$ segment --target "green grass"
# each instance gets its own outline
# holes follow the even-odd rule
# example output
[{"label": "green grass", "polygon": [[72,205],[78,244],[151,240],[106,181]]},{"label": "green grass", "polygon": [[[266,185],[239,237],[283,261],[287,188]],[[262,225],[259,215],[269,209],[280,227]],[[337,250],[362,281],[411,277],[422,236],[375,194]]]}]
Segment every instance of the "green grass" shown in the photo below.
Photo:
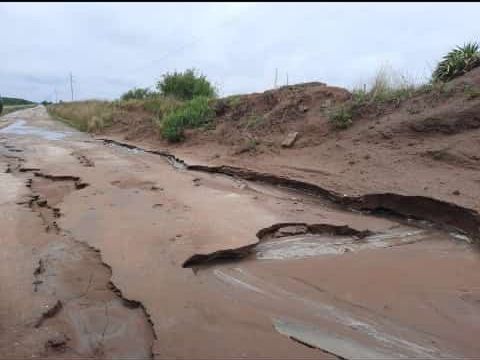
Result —
[{"label": "green grass", "polygon": [[116,105],[111,102],[95,100],[90,100],[88,101],[82,101],[56,104],[47,106],[47,112],[55,118],[64,122],[81,131],[94,132],[102,129],[111,125],[113,120],[113,116]]},{"label": "green grass", "polygon": [[251,115],[247,118],[245,128],[248,129],[254,129],[260,126],[265,120],[265,119],[263,116],[255,114],[254,114],[252,115]]},{"label": "green grass", "polygon": [[398,106],[404,101],[418,94],[419,87],[405,76],[401,75],[386,67],[381,67],[371,81],[369,87],[353,89],[351,98],[346,102],[339,105],[330,110],[328,114],[329,120],[332,126],[337,129],[345,129],[351,126],[356,118],[360,115],[363,109],[370,108],[375,108],[379,109],[385,106]]},{"label": "green grass", "polygon": [[214,113],[210,102],[207,97],[200,96],[193,99],[178,107],[174,110],[166,114],[162,119],[160,123],[161,133],[169,142],[178,142],[184,139],[184,129],[197,128],[208,124],[213,117]]},{"label": "green grass", "polygon": [[27,105],[35,105],[35,103],[31,101],[23,99],[18,98],[6,97],[2,97],[1,99],[4,106],[8,106]]},{"label": "green grass", "polygon": [[342,130],[347,128],[351,126],[353,122],[352,118],[353,118],[351,106],[347,105],[343,105],[333,110],[329,115],[329,120],[332,126],[336,129]]},{"label": "green grass", "polygon": [[30,108],[37,106],[36,104],[27,104],[25,105],[4,105],[3,108],[1,115],[5,115],[9,113]]}]

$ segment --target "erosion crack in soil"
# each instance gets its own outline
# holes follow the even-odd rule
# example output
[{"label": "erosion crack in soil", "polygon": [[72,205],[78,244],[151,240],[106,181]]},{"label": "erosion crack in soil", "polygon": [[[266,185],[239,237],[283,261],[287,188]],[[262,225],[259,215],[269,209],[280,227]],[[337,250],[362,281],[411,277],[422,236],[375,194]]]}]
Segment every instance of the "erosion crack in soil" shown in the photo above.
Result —
[{"label": "erosion crack in soil", "polygon": [[[66,231],[62,230],[54,219],[60,217],[60,208],[50,206],[48,199],[48,192],[45,194],[41,194],[43,190],[41,186],[37,189],[37,185],[33,178],[28,178],[26,185],[31,191],[30,200],[20,203],[26,205],[35,212],[39,214],[43,221],[46,233],[53,230],[55,234],[61,236],[61,240],[67,248],[73,244],[87,250],[87,253],[91,254],[89,261],[93,261],[93,266],[100,266],[108,269],[111,279],[112,273],[112,269],[108,264],[104,263],[99,250],[86,243],[76,240]],[[67,293],[64,296],[63,300],[58,299],[54,305],[41,314],[41,316],[34,325],[35,328],[40,328],[44,322],[57,316],[64,307],[64,301],[68,304],[75,300],[87,297],[92,284],[93,274],[91,273],[89,277],[87,288],[80,296],[72,296]],[[13,172],[19,174],[33,172],[35,177],[46,179],[53,182],[73,182],[76,190],[83,189],[89,185],[83,182],[80,177],[68,175],[57,175],[45,174],[39,171],[35,168],[20,168],[16,166]],[[127,309],[140,309],[148,324],[153,337],[156,338],[156,336],[153,323],[144,305],[137,301],[126,298],[113,282],[110,280],[103,285],[116,296]],[[38,286],[46,283],[46,279],[39,280],[46,271],[47,265],[44,259],[38,259],[38,265],[34,271],[34,292],[38,292]],[[106,321],[106,325],[101,334],[101,343],[103,348],[105,341],[105,337],[110,319],[108,312],[108,302],[104,302]],[[54,262],[61,261],[55,258],[56,254],[52,254],[50,260]],[[152,342],[150,344],[149,357],[153,358]],[[96,291],[99,291],[97,283]],[[8,169],[13,169],[10,165]],[[51,339],[47,345],[51,343]]]},{"label": "erosion crack in soil", "polygon": [[166,151],[148,150],[129,144],[110,139],[98,139],[107,144],[113,144],[130,149],[134,149],[144,152],[162,156],[168,159],[170,163],[177,164],[188,170],[221,174],[250,181],[257,181],[268,184],[283,187],[306,194],[323,198],[346,209],[368,212],[375,215],[386,215],[407,219],[427,220],[434,223],[439,227],[449,231],[456,231],[466,234],[476,240],[480,240],[480,214],[476,211],[451,203],[423,196],[416,196],[391,193],[367,194],[359,196],[350,196],[340,194],[317,185],[277,175],[257,172],[252,170],[223,165],[224,166],[190,165]]},{"label": "erosion crack in soil", "polygon": [[[216,263],[242,260],[245,259],[254,253],[256,247],[263,241],[274,238],[282,238],[290,235],[307,234],[327,234],[333,236],[343,235],[344,236],[351,236],[358,240],[374,233],[367,230],[363,231],[357,230],[345,225],[341,226],[328,224],[285,223],[279,223],[260,230],[257,233],[258,242],[234,249],[221,250],[208,254],[197,254],[192,256],[183,263],[182,268],[193,267],[204,265],[212,265]],[[288,232],[284,229],[294,229]],[[284,233],[278,231],[284,230]]]},{"label": "erosion crack in soil", "polygon": [[[2,331],[0,349],[5,356],[23,358],[171,358],[194,359],[255,358],[414,358],[471,357],[480,352],[475,337],[479,330],[478,300],[479,266],[477,248],[469,240],[478,238],[478,209],[464,186],[452,195],[454,188],[421,192],[419,186],[407,187],[402,176],[391,186],[382,185],[383,178],[361,187],[361,179],[377,160],[376,150],[370,154],[369,167],[352,166],[353,171],[329,166],[347,153],[348,130],[339,134],[338,146],[318,152],[318,158],[311,162],[312,154],[305,154],[305,131],[301,131],[293,147],[262,154],[253,151],[231,156],[211,142],[203,153],[201,143],[166,144],[147,140],[135,144],[95,139],[52,120],[42,106],[19,114],[17,126],[5,127],[0,136],[0,252],[1,291],[0,316]],[[312,102],[299,104],[306,120]],[[273,120],[282,121],[280,112],[267,120],[266,133]],[[441,143],[437,149],[446,148],[457,157],[459,150]],[[410,152],[423,155],[429,148],[413,147]],[[324,99],[332,89],[317,86]],[[464,161],[477,162],[464,148]],[[432,166],[445,167],[454,165],[436,160]],[[447,179],[436,175],[426,186]],[[122,140],[122,131],[105,133]],[[252,96],[253,101],[269,100],[261,94]],[[433,164],[429,156],[421,156],[422,163]],[[286,97],[294,88],[281,90]]]}]

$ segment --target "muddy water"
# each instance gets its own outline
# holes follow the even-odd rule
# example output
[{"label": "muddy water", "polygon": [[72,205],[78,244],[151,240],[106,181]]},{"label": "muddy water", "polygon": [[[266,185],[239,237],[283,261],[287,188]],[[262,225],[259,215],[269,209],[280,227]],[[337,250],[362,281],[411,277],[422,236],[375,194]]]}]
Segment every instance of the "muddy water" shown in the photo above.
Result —
[{"label": "muddy water", "polygon": [[[138,306],[134,312],[119,312],[114,324],[104,335],[116,333],[122,335],[110,342],[109,354],[129,355],[117,340],[130,336],[143,349],[150,341],[155,358],[401,358],[475,357],[480,351],[475,336],[480,329],[479,301],[480,297],[480,259],[474,247],[465,240],[435,229],[342,210],[328,205],[325,201],[274,187],[222,176],[176,169],[157,155],[89,142],[76,134],[62,139],[46,138],[38,132],[1,134],[22,151],[22,166],[41,169],[42,174],[77,176],[90,185],[61,197],[52,187],[45,194],[60,209],[59,228],[77,243],[91,245],[99,250],[103,262],[111,268],[113,282],[125,298],[141,303],[151,320],[156,339],[149,339],[148,332],[132,331],[140,324],[146,324]],[[361,239],[346,236],[319,234],[298,234],[269,239],[256,245],[252,256],[240,260],[214,264],[197,269],[182,268],[182,264],[193,255],[241,247],[258,242],[257,231],[284,222],[347,225],[356,230],[368,230],[373,233]],[[68,307],[69,318],[62,318],[77,337],[68,343],[77,353],[97,338],[79,330],[106,310],[100,306],[94,311],[93,301],[91,316],[83,316],[80,308]],[[22,126],[57,129],[41,110],[30,111]],[[88,283],[92,257],[86,250],[86,261],[75,270]],[[68,283],[58,282],[59,289],[68,294]],[[99,320],[98,329],[106,324]]]},{"label": "muddy water", "polygon": [[64,138],[70,134],[68,132],[52,131],[54,130],[43,129],[39,127],[26,125],[26,120],[18,120],[12,124],[1,129],[0,130],[0,134],[5,134],[18,135],[39,137],[46,140],[59,140]]}]

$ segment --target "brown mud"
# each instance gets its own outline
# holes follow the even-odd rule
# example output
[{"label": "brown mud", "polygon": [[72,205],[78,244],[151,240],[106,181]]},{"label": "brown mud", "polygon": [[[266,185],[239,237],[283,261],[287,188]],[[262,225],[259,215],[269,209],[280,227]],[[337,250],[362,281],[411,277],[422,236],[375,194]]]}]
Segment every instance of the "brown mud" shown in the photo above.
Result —
[{"label": "brown mud", "polygon": [[42,107],[18,112],[0,134],[0,163],[5,171],[0,173],[0,239],[2,248],[0,266],[0,350],[9,357],[96,358],[284,358],[473,358],[480,352],[475,336],[480,329],[479,305],[480,259],[474,240],[478,238],[478,208],[468,206],[468,201],[447,201],[442,197],[395,192],[367,192],[344,196],[344,192],[319,182],[275,172],[273,167],[224,165],[203,162],[174,149],[156,150],[141,144],[116,145],[111,141],[95,141],[50,119]]}]

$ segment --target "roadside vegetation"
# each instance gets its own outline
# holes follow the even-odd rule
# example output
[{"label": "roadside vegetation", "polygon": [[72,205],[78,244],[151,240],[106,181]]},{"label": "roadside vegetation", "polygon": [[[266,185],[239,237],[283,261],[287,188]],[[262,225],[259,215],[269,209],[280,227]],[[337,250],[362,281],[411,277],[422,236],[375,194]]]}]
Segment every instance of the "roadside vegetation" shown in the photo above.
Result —
[{"label": "roadside vegetation", "polygon": [[182,73],[180,72],[168,73],[163,75],[161,80],[157,84],[157,88],[162,95],[167,96],[171,96],[181,100],[191,100],[198,96],[209,98],[213,98],[217,96],[216,90],[206,78],[204,75],[198,75],[194,69],[189,69]]},{"label": "roadside vegetation", "polygon": [[462,75],[480,65],[480,55],[478,43],[474,42],[464,44],[463,46],[458,46],[445,55],[442,60],[438,64],[432,75],[433,81],[448,81],[454,78]]},{"label": "roadside vegetation", "polygon": [[36,103],[23,99],[7,97],[3,97],[1,98],[0,99],[0,115],[5,115],[7,114],[15,111],[33,107],[36,106]]},{"label": "roadside vegetation", "polygon": [[[370,86],[359,89],[354,89],[350,100],[329,111],[329,119],[333,128],[341,130],[350,127],[359,116],[366,110],[381,111],[382,107],[391,106],[398,106],[407,99],[422,93],[434,93],[444,97],[453,91],[448,86],[448,81],[462,75],[480,65],[480,58],[479,45],[476,43],[468,43],[452,50],[443,57],[431,75],[430,79],[427,83],[419,85],[410,80],[406,76],[398,75],[392,70],[384,67],[379,70],[371,82]],[[477,96],[478,89],[464,89],[470,98]]]},{"label": "roadside vegetation", "polygon": [[160,122],[161,130],[161,134],[167,139],[172,142],[177,142],[182,140],[184,136],[184,129],[197,128],[208,124],[213,117],[214,113],[209,98],[205,96],[197,96],[165,115]]},{"label": "roadside vegetation", "polygon": [[217,96],[217,91],[204,75],[198,73],[193,69],[189,69],[184,72],[165,73],[156,85],[157,92],[144,88],[135,88],[128,91],[121,96],[119,100],[111,102],[93,100],[88,101],[64,103],[46,106],[50,113],[55,117],[83,131],[95,132],[112,125],[116,114],[135,109],[140,109],[150,114],[153,124],[158,128],[161,135],[170,142],[177,142],[183,139],[185,130],[207,125],[213,117],[213,101]]},{"label": "roadside vegetation", "polygon": [[115,106],[112,102],[96,100],[88,100],[90,101],[68,102],[47,106],[47,107],[51,115],[60,120],[81,131],[95,132],[111,125],[112,123]]},{"label": "roadside vegetation", "polygon": [[[215,112],[224,105],[231,109],[240,105],[241,99],[237,94],[217,101],[218,91],[205,76],[194,69],[188,69],[183,72],[164,73],[153,89],[147,88],[134,88],[126,92],[117,100],[110,102],[96,100],[46,105],[52,115],[83,131],[97,132],[116,123],[115,119],[125,119],[125,113],[131,111],[142,118],[143,123],[149,119],[160,136],[170,142],[179,142],[185,139],[185,130],[199,128],[208,128],[212,125]],[[459,91],[449,82],[457,77],[462,75],[480,65],[479,44],[472,42],[455,48],[446,54],[438,63],[428,80],[423,83],[415,82],[410,78],[387,67],[381,67],[368,83],[352,90],[350,98],[336,105],[327,107],[322,111],[327,115],[332,128],[342,130],[349,128],[360,118],[379,116],[401,106],[405,101],[423,94],[428,94],[429,101],[438,102]],[[246,126],[247,130],[254,130],[262,124],[262,113],[257,116],[247,119]],[[463,91],[467,99],[479,98],[480,91],[477,87],[466,85]],[[419,111],[414,105],[406,110],[413,115]]]}]

